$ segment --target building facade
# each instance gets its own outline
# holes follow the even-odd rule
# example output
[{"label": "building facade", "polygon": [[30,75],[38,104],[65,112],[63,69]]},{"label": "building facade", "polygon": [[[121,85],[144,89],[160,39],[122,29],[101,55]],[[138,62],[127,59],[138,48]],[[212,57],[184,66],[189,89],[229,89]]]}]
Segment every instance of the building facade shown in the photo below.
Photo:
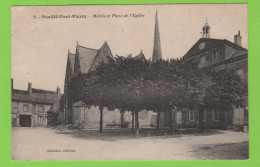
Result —
[{"label": "building facade", "polygon": [[[99,128],[100,115],[99,108],[93,106],[89,108],[85,107],[83,102],[80,101],[73,103],[68,93],[69,85],[72,78],[76,77],[80,74],[85,74],[94,69],[102,62],[107,62],[109,57],[114,58],[108,45],[106,41],[100,49],[93,49],[81,46],[77,43],[76,50],[75,54],[72,54],[69,50],[68,54],[66,72],[65,76],[64,91],[64,95],[61,101],[61,107],[64,112],[65,121],[72,124],[79,123],[79,122],[83,124],[85,128],[96,129],[94,128]],[[104,108],[103,113],[103,124],[104,128],[108,128],[114,125],[121,125],[123,121],[126,124],[130,127],[132,126],[132,114],[129,112],[122,112],[117,109],[110,111]],[[150,127],[152,117],[155,113],[148,111],[142,111],[140,115],[143,115],[142,119],[140,119],[140,127]],[[132,58],[141,59],[146,59],[142,51],[138,55]]]},{"label": "building facade", "polygon": [[62,110],[63,108],[65,121],[67,123],[75,123],[82,120],[81,115],[79,112],[84,108],[83,103],[79,102],[74,104],[68,93],[69,85],[73,77],[76,77],[81,74],[85,74],[92,70],[93,70],[102,62],[107,62],[109,56],[109,58],[113,58],[113,56],[107,42],[104,43],[100,49],[93,49],[82,46],[77,43],[79,42],[77,42],[75,55],[74,53],[73,55],[69,50],[68,53],[67,64],[66,69],[64,87],[64,96],[61,103],[62,104],[63,104]]},{"label": "building facade", "polygon": [[[239,31],[234,37],[234,42],[231,42],[225,39],[210,39],[210,27],[207,22],[202,29],[202,38],[199,39],[184,56],[183,59],[188,62],[192,62],[196,64],[201,68],[206,67],[210,67],[216,70],[227,69],[231,69],[235,70],[237,74],[241,77],[243,84],[247,84],[248,80],[248,51],[240,45],[242,44],[241,40],[242,38]],[[199,120],[203,121],[204,126],[211,128],[219,128],[223,125],[223,121],[228,127],[237,126],[248,126],[248,100],[247,96],[244,100],[245,102],[245,106],[233,106],[233,111],[219,111],[218,109],[211,111],[204,111],[203,118],[200,118],[199,111],[187,111],[179,112],[176,116],[177,124],[188,127],[195,127],[199,126]],[[224,116],[221,116],[221,113],[224,113]]]},{"label": "building facade", "polygon": [[[48,125],[50,121],[49,122],[50,117],[48,117],[48,112],[57,113],[56,115],[60,115],[59,102],[62,95],[59,88],[58,87],[56,92],[32,88],[32,84],[28,82],[28,88],[27,90],[23,90],[13,89],[13,79],[12,81],[12,126],[27,127],[44,126]],[[62,118],[58,117],[56,121],[57,123],[62,122]]]}]

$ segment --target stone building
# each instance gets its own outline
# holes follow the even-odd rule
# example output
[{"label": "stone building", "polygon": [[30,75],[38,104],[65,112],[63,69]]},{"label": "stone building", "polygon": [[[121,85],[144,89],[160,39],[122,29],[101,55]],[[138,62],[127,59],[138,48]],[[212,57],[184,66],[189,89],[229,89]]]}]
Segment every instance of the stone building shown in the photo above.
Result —
[{"label": "stone building", "polygon": [[[68,87],[72,78],[77,77],[80,73],[85,74],[94,69],[103,61],[104,62],[108,61],[108,57],[113,58],[113,56],[107,43],[106,41],[100,49],[93,49],[82,46],[77,43],[76,48],[76,52],[77,53],[73,54],[68,51],[68,54],[66,70],[64,88],[64,98],[61,99],[65,102],[60,103],[64,104],[63,108],[65,120],[66,123],[75,123],[78,121],[86,120],[86,110],[91,113],[91,109],[89,110],[90,109],[85,108],[83,103],[82,102],[72,103],[72,100],[68,94]],[[97,121],[95,120],[91,120],[95,122]],[[85,114],[85,119],[84,117]]]},{"label": "stone building", "polygon": [[[183,59],[188,62],[190,61],[197,64],[198,67],[211,67],[216,70],[227,69],[231,69],[235,70],[245,84],[247,84],[248,78],[248,50],[241,46],[242,42],[241,41],[240,30],[234,37],[234,42],[231,42],[225,39],[210,39],[210,25],[206,22],[202,29],[202,38],[199,39],[184,56]],[[217,110],[211,111],[204,111],[203,121],[205,126],[210,127],[220,127],[221,121],[225,121],[230,126],[239,126],[248,125],[248,100],[246,97],[245,102],[245,106],[234,106],[233,111],[221,111]],[[199,111],[187,111],[185,112],[178,112],[178,115],[176,115],[177,124],[185,126],[199,126]],[[220,112],[225,112],[225,120],[221,119]]]},{"label": "stone building", "polygon": [[[83,123],[85,128],[99,128],[100,115],[99,108],[93,106],[90,108],[85,107],[83,102],[80,101],[73,104],[68,93],[69,85],[72,78],[77,76],[82,73],[87,73],[92,70],[93,70],[102,62],[107,62],[109,57],[114,58],[108,45],[106,41],[100,49],[93,49],[82,46],[77,43],[75,55],[68,51],[67,65],[66,70],[64,88],[64,95],[61,101],[61,107],[64,112],[64,115],[66,123],[74,123],[74,124],[78,122]],[[129,128],[132,123],[132,114],[129,112],[121,112],[117,109],[110,111],[105,108],[103,111],[103,125],[105,129],[108,125],[119,124],[123,122],[129,123]],[[150,127],[151,120],[151,116],[155,114],[150,111],[142,111],[140,115],[143,115],[140,118],[140,127]],[[132,58],[141,59],[145,59],[143,52],[141,51],[138,55]]]},{"label": "stone building", "polygon": [[57,122],[58,123],[62,121],[62,117],[58,116],[60,115],[59,104],[60,99],[62,95],[60,92],[60,88],[57,88],[57,91],[49,91],[40,89],[36,89],[32,88],[32,84],[28,82],[28,89],[26,90],[22,90],[14,89],[13,86],[13,78],[12,81],[12,126],[29,127],[40,126],[44,126],[49,124],[48,114],[47,113],[49,112],[56,113],[57,117],[56,123]]},{"label": "stone building", "polygon": [[[64,113],[65,122],[70,123],[83,122],[86,128],[95,128],[99,127],[99,108],[96,107],[86,108],[82,102],[72,103],[70,98],[68,94],[68,87],[70,82],[73,77],[77,77],[81,73],[87,73],[92,70],[93,70],[102,62],[107,62],[108,57],[114,58],[108,45],[106,41],[100,49],[93,49],[82,46],[80,46],[77,41],[76,51],[74,55],[68,50],[68,54],[66,70],[64,88],[64,96],[61,102]],[[125,121],[129,123],[131,127],[133,115],[129,112],[121,112],[117,109],[112,111],[105,109],[103,111],[103,121],[104,127],[112,123]],[[158,14],[156,10],[155,22],[154,41],[154,47],[153,52],[152,63],[162,59],[160,38],[159,31]],[[139,124],[140,127],[146,127],[155,126],[156,122],[156,113],[149,111],[144,110],[139,113],[140,117]],[[132,58],[139,59],[146,59],[141,49],[140,54]],[[128,55],[131,57],[133,55]]]}]

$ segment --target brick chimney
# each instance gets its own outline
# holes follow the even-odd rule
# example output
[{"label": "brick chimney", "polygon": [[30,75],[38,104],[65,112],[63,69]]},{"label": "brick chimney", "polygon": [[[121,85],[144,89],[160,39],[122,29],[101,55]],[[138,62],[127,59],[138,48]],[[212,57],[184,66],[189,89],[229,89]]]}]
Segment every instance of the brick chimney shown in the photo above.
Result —
[{"label": "brick chimney", "polygon": [[240,31],[238,31],[238,35],[237,33],[234,37],[234,43],[237,45],[242,46],[241,43],[242,36],[241,38],[240,33]]},{"label": "brick chimney", "polygon": [[32,83],[28,83],[28,93],[31,94],[32,92]]},{"label": "brick chimney", "polygon": [[57,86],[57,95],[59,96],[61,94],[59,86]]}]

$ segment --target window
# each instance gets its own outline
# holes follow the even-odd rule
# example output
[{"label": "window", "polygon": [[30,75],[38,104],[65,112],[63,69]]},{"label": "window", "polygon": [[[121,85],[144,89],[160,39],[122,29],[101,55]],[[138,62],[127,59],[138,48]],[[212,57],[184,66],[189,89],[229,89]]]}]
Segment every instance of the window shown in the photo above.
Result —
[{"label": "window", "polygon": [[178,125],[182,124],[182,112],[178,111],[179,112],[176,112],[175,116],[175,120],[177,124]]},{"label": "window", "polygon": [[202,111],[204,112],[203,117],[203,121],[207,121],[207,111],[206,110]]},{"label": "window", "polygon": [[189,119],[190,121],[194,121],[194,117],[195,113],[193,109],[192,112],[190,109],[189,114]]},{"label": "window", "polygon": [[239,77],[243,77],[244,73],[244,70],[241,68],[240,68],[236,70],[236,72]]},{"label": "window", "polygon": [[219,121],[220,119],[220,115],[219,110],[214,110],[213,113],[213,120],[215,121]]},{"label": "window", "polygon": [[28,105],[23,105],[23,111],[26,112],[28,111]]},{"label": "window", "polygon": [[12,102],[12,107],[15,109],[19,108],[18,107],[18,103],[16,102]]},{"label": "window", "polygon": [[42,105],[39,105],[38,110],[38,112],[43,113],[44,111],[44,109]]},{"label": "window", "polygon": [[206,56],[204,55],[200,57],[200,64],[202,64],[206,63]]},{"label": "window", "polygon": [[221,52],[217,49],[215,50],[213,50],[212,53],[212,59],[215,59],[219,57],[220,53]]},{"label": "window", "polygon": [[18,111],[18,103],[16,102],[12,102],[12,113],[17,113]]}]

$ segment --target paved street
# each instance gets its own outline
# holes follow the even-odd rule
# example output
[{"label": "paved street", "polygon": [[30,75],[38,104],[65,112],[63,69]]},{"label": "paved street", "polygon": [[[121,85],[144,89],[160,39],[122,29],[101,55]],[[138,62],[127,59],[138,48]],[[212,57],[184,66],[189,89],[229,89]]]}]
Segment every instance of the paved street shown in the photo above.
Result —
[{"label": "paved street", "polygon": [[189,135],[167,136],[133,138],[130,139],[121,138],[110,140],[101,137],[97,138],[92,137],[90,138],[73,134],[72,131],[63,131],[62,133],[55,129],[40,127],[34,127],[30,128],[12,128],[12,159],[15,160],[182,160],[205,159],[248,159],[248,133],[227,131],[220,131],[217,133],[201,135]]}]

